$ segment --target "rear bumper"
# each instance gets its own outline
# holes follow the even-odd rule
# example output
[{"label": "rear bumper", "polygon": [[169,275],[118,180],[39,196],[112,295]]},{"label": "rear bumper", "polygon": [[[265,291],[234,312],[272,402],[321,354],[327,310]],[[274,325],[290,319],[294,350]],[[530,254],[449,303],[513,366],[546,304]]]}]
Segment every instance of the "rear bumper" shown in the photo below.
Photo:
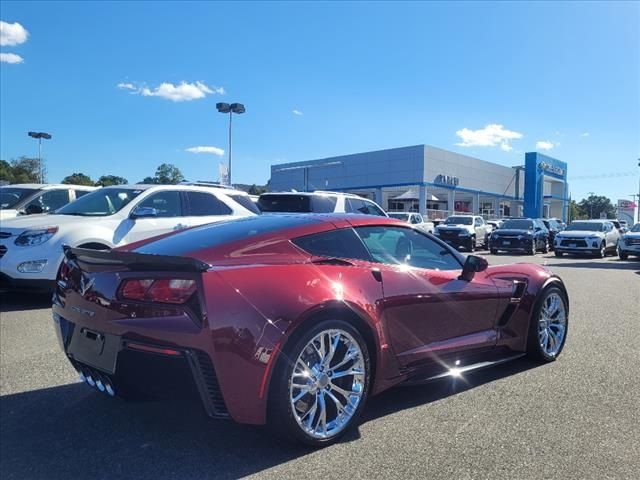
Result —
[{"label": "rear bumper", "polygon": [[216,372],[209,354],[201,350],[192,348],[179,348],[172,346],[152,344],[122,336],[117,337],[119,343],[115,367],[112,371],[88,360],[79,358],[70,351],[70,345],[73,337],[83,328],[54,312],[53,318],[59,343],[71,363],[85,381],[93,386],[99,379],[103,385],[109,385],[110,389],[99,389],[111,395],[126,392],[136,391],[155,397],[199,397],[206,414],[215,418],[229,418],[229,414],[217,380]]}]

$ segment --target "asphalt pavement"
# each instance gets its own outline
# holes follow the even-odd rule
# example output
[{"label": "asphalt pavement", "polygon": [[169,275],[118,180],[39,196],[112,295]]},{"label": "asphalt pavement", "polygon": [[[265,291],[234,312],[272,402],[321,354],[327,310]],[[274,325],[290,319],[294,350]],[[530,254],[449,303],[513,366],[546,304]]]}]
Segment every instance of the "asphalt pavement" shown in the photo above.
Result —
[{"label": "asphalt pavement", "polygon": [[79,382],[75,372],[57,346],[47,296],[3,295],[0,299],[0,479],[63,479],[111,478],[134,479],[233,479],[243,477],[286,479],[292,478],[510,479],[638,479],[640,463],[640,260],[572,258],[538,254],[534,257],[485,255],[491,264],[526,261],[546,264],[563,278],[568,288],[571,304],[569,334],[565,349],[557,361],[543,366],[523,359],[457,380],[445,380],[418,387],[395,388],[369,400],[361,422],[342,442],[322,450],[312,450],[277,441],[265,430],[206,418],[199,404],[186,401],[128,403],[107,397]]}]

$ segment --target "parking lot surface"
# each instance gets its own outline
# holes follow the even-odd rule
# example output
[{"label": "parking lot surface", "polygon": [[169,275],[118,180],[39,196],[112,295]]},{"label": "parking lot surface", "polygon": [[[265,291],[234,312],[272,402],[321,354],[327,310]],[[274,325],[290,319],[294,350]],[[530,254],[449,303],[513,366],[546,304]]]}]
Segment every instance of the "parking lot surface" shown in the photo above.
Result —
[{"label": "parking lot surface", "polygon": [[534,257],[485,255],[491,264],[528,261],[546,264],[563,278],[569,291],[571,306],[568,342],[558,361],[544,366],[523,360],[473,374],[465,379],[446,380],[418,387],[395,388],[369,400],[359,426],[340,443],[322,450],[310,450],[275,440],[266,430],[206,418],[199,404],[179,401],[128,403],[107,397],[79,382],[76,373],[59,350],[50,317],[48,298],[29,295],[3,295],[0,318],[0,471],[1,479],[80,478],[183,479],[286,478],[555,479],[636,479],[640,470],[640,348],[640,260],[621,261],[610,256],[603,260],[538,254]]}]

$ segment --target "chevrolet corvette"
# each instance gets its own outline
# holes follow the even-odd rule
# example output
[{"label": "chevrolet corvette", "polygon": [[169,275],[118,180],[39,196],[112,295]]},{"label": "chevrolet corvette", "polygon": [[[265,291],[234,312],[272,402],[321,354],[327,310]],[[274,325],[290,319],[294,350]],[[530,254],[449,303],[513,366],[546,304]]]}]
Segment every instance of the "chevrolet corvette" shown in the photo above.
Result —
[{"label": "chevrolet corvette", "polygon": [[167,394],[192,395],[200,401],[207,415],[248,424],[265,424],[292,440],[315,446],[329,445],[356,424],[368,398],[398,384],[417,384],[467,373],[526,355],[543,363],[555,360],[563,349],[567,333],[569,309],[568,295],[562,280],[543,266],[530,264],[489,266],[483,257],[463,255],[435,237],[395,219],[362,215],[261,215],[201,226],[106,251],[66,247],[53,298],[53,318],[61,348],[84,382],[106,394],[127,399]]}]

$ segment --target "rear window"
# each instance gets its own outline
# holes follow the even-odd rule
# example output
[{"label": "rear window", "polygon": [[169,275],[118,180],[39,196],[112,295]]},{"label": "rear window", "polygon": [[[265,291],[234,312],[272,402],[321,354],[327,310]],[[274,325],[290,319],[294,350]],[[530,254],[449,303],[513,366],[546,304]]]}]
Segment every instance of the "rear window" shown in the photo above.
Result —
[{"label": "rear window", "polygon": [[348,228],[314,234],[294,239],[293,243],[299,247],[312,255],[326,257],[357,259],[371,261],[371,258],[363,243],[352,228]]},{"label": "rear window", "polygon": [[263,212],[313,213],[330,213],[334,212],[337,201],[337,197],[320,195],[270,194],[262,194],[258,201],[258,207]]},{"label": "rear window", "polygon": [[228,194],[227,196],[243,207],[251,212],[257,214],[261,214],[260,209],[256,205],[254,201],[247,195],[233,194]]},{"label": "rear window", "polygon": [[210,224],[183,231],[142,246],[134,250],[139,253],[178,256],[204,249],[213,248],[228,243],[259,236],[268,233],[308,224],[318,223],[318,220],[308,216],[291,216],[262,215],[242,218],[234,220]]}]

